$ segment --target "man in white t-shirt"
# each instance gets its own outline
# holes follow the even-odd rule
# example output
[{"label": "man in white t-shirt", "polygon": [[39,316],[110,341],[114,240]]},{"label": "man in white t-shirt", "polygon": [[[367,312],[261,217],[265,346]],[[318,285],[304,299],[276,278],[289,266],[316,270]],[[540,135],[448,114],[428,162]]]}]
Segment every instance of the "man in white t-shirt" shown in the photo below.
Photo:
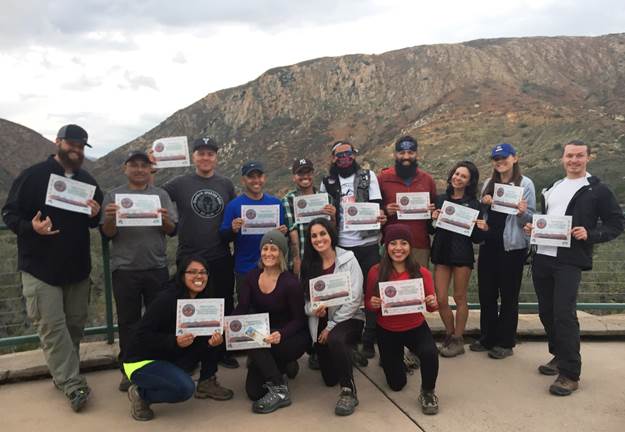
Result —
[{"label": "man in white t-shirt", "polygon": [[[548,338],[549,350],[553,357],[547,364],[539,366],[539,373],[546,375],[559,375],[549,389],[550,393],[560,396],[566,396],[577,390],[581,371],[580,338],[576,309],[577,294],[582,271],[591,270],[593,244],[610,241],[622,233],[624,225],[623,213],[612,191],[596,177],[590,175],[586,170],[590,157],[590,146],[579,140],[573,140],[564,145],[562,161],[567,177],[556,182],[542,193],[542,210],[545,215],[572,215],[571,248],[543,246],[538,246],[532,267],[533,282],[539,305],[539,314]],[[531,233],[532,225],[528,223],[525,228],[526,233]]]},{"label": "man in white t-shirt", "polygon": [[[382,203],[382,197],[377,178],[374,172],[360,167],[355,158],[357,151],[351,143],[344,141],[336,141],[332,147],[332,162],[329,175],[323,178],[320,188],[320,192],[327,192],[331,199],[334,206],[338,209],[337,216],[337,224],[339,236],[339,246],[344,249],[353,251],[360,265],[365,281],[370,268],[380,260],[379,249],[379,230],[365,231],[347,231],[343,229],[344,211],[348,203],[361,202]],[[375,354],[374,348],[376,321],[376,314],[366,311],[366,321],[362,341],[363,345],[362,354],[371,359]],[[386,215],[380,208],[378,220],[381,224],[386,223]]]}]

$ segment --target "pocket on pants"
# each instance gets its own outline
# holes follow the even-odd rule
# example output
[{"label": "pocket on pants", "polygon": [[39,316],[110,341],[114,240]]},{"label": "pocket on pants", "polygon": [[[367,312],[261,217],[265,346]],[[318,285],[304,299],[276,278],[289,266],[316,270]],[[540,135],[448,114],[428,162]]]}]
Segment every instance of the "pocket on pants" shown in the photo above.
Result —
[{"label": "pocket on pants", "polygon": [[27,316],[31,321],[36,322],[41,319],[41,315],[39,307],[39,301],[37,293],[37,286],[32,283],[25,283],[24,279],[29,276],[22,275],[22,292],[25,299]]}]

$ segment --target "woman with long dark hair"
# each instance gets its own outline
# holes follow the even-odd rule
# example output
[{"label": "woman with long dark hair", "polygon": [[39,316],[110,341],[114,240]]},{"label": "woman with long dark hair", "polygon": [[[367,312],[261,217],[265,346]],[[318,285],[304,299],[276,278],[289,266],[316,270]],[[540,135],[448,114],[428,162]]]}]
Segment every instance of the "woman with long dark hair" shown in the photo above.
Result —
[{"label": "woman with long dark hair", "polygon": [[406,385],[406,371],[404,365],[404,346],[417,355],[421,365],[421,390],[419,400],[423,414],[431,415],[438,413],[438,399],[435,393],[435,386],[439,368],[437,348],[428,325],[422,313],[414,313],[399,315],[383,316],[381,312],[382,303],[379,286],[380,282],[396,281],[412,279],[421,279],[423,283],[427,310],[431,312],[436,310],[438,306],[431,274],[426,268],[420,266],[417,260],[413,237],[408,226],[400,224],[387,226],[384,236],[384,251],[380,263],[373,266],[368,275],[365,302],[367,309],[377,312],[377,326],[376,333],[381,363],[388,384],[393,391],[400,391]]},{"label": "woman with long dark hair", "polygon": [[[205,261],[199,257],[187,257],[181,261],[172,287],[161,293],[148,307],[133,336],[124,360],[124,370],[132,384],[127,392],[131,403],[131,415],[135,420],[144,421],[151,420],[155,414],[149,406],[154,403],[174,403],[189,399],[195,393],[196,398],[210,398],[218,400],[227,400],[233,397],[232,390],[221,387],[216,378],[218,354],[217,346],[223,342],[222,334],[216,332],[211,336],[194,336],[188,333],[176,335],[176,323],[177,301],[181,299],[207,298],[206,288],[209,277]],[[197,389],[190,374],[200,362],[200,373]]]},{"label": "woman with long dark hair", "polygon": [[[364,313],[360,308],[363,297],[363,274],[353,252],[337,248],[338,236],[334,225],[325,218],[317,218],[310,222],[306,239],[304,257],[301,270],[302,286],[307,298],[306,305],[306,312],[309,317],[309,329],[318,357],[322,378],[327,386],[341,385],[341,392],[335,407],[335,415],[344,416],[352,414],[358,404],[357,393],[353,375],[351,355],[352,348],[360,338],[364,323]],[[351,296],[349,301],[339,306],[328,307],[321,305],[315,309],[310,301],[309,281],[319,276],[348,272],[351,286]]]},{"label": "woman with long dark hair", "polygon": [[[468,316],[467,288],[474,263],[473,243],[481,240],[481,230],[486,229],[484,221],[478,218],[471,237],[438,228],[434,229],[434,236],[431,252],[431,260],[434,265],[434,279],[439,307],[439,313],[445,327],[446,337],[439,349],[440,354],[445,357],[453,357],[465,353],[463,336]],[[447,187],[445,193],[438,196],[436,202],[436,210],[432,214],[432,219],[437,220],[444,201],[450,202],[477,210],[481,207],[476,197],[479,178],[479,172],[475,164],[469,161],[460,161],[453,166],[447,177]],[[448,303],[448,287],[453,277],[453,296],[456,306],[456,319]]]},{"label": "woman with long dark hair", "polygon": [[[469,347],[474,351],[487,351],[491,358],[502,359],[512,355],[515,344],[518,321],[518,302],[524,264],[526,259],[529,240],[523,231],[523,226],[532,220],[536,202],[534,186],[532,180],[522,174],[516,151],[512,145],[503,143],[494,147],[491,152],[493,172],[490,178],[485,182],[482,192],[482,204],[488,207],[485,217],[489,228],[485,235],[484,242],[480,247],[478,266],[478,283],[481,314],[480,319],[481,337]],[[516,214],[508,214],[495,211],[491,207],[496,183],[523,187],[523,195],[518,205]],[[501,305],[497,306],[499,297]]]}]

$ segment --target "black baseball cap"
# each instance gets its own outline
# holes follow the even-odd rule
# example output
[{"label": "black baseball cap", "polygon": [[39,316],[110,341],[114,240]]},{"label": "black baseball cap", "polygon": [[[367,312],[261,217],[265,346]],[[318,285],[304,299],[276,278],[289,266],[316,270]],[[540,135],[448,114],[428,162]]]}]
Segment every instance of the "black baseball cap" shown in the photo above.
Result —
[{"label": "black baseball cap", "polygon": [[60,128],[57,134],[57,138],[72,141],[79,142],[85,145],[85,146],[92,147],[88,142],[88,135],[85,129],[77,125],[73,124],[69,124]]},{"label": "black baseball cap", "polygon": [[210,137],[202,137],[204,138],[199,138],[193,141],[192,145],[193,149],[193,152],[202,148],[205,148],[217,152],[219,148],[214,138]]},{"label": "black baseball cap", "polygon": [[304,159],[296,159],[293,164],[292,167],[292,173],[295,174],[302,170],[314,170],[313,162],[308,159],[302,158]]},{"label": "black baseball cap", "polygon": [[132,160],[136,159],[140,159],[143,160],[148,163],[151,164],[152,162],[149,158],[146,152],[141,150],[136,150],[128,153],[128,155],[124,163],[125,164],[126,164]]},{"label": "black baseball cap", "polygon": [[262,163],[258,161],[247,161],[242,167],[241,172],[242,176],[247,176],[253,172],[256,171],[260,172],[262,175],[264,172],[264,168]]}]

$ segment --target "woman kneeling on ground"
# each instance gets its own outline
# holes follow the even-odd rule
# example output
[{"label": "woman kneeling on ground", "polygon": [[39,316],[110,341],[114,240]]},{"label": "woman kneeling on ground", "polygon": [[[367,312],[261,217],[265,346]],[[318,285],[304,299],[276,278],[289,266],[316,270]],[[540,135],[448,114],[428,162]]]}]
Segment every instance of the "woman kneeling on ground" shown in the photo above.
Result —
[{"label": "woman kneeling on ground", "polygon": [[306,329],[306,318],[304,312],[304,297],[297,277],[287,270],[287,239],[279,230],[273,230],[266,233],[261,239],[259,268],[247,273],[239,294],[239,302],[233,313],[235,315],[253,313],[269,313],[271,334],[264,340],[271,344],[271,348],[252,349],[248,351],[248,371],[246,381],[246,391],[249,398],[253,401],[252,410],[257,413],[269,413],[291,404],[290,394],[286,375],[293,379],[296,375],[298,370],[297,360],[304,354],[310,344],[310,338]]},{"label": "woman kneeling on ground", "polygon": [[377,339],[381,362],[388,384],[392,390],[399,391],[405,386],[407,379],[404,364],[404,346],[417,355],[421,364],[421,389],[419,400],[423,413],[431,415],[438,413],[438,399],[435,393],[435,386],[439,369],[438,352],[430,329],[422,313],[413,313],[383,316],[381,312],[382,303],[379,286],[380,282],[396,281],[412,279],[422,279],[424,288],[426,309],[431,312],[436,311],[438,306],[431,274],[426,268],[420,266],[415,256],[413,238],[408,226],[397,224],[387,227],[384,237],[384,251],[380,263],[373,266],[368,275],[365,301],[367,309],[377,312]]},{"label": "woman kneeling on ground", "polygon": [[[149,406],[154,403],[173,403],[185,401],[195,393],[195,398],[210,398],[218,400],[227,400],[233,397],[232,390],[221,387],[216,378],[217,364],[219,351],[216,347],[224,341],[222,335],[216,332],[211,336],[194,336],[188,333],[176,336],[176,323],[177,301],[181,299],[207,298],[205,291],[208,281],[207,266],[201,257],[190,257],[181,261],[175,281],[175,286],[163,292],[150,304],[138,326],[124,360],[124,370],[132,384],[127,392],[131,403],[131,415],[135,420],[144,421],[153,419],[154,413]],[[196,387],[190,375],[199,362],[201,366],[199,380]]]},{"label": "woman kneeling on ground", "polygon": [[[339,237],[334,227],[327,219],[317,218],[310,222],[306,240],[301,272],[302,286],[307,298],[306,312],[309,317],[310,332],[317,354],[322,377],[327,386],[334,386],[338,383],[341,387],[341,392],[335,407],[335,415],[346,416],[352,414],[358,404],[356,387],[354,382],[351,355],[353,347],[360,339],[364,323],[364,313],[360,308],[363,297],[362,289],[363,277],[360,266],[353,253],[337,247]],[[322,304],[314,309],[310,301],[309,281],[320,276],[348,272],[351,286],[351,296],[348,302],[338,306],[327,307]]]}]

